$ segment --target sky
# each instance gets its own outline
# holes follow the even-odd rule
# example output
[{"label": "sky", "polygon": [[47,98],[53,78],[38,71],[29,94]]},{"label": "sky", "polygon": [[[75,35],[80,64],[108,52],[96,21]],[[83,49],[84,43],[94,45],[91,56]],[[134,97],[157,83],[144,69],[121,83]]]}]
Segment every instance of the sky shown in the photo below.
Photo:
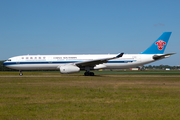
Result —
[{"label": "sky", "polygon": [[179,54],[180,50],[179,46],[180,46],[180,6],[180,0],[0,0],[0,60],[5,60],[11,57],[28,54],[33,55],[74,54],[117,54],[123,52],[126,54],[137,54],[142,52],[148,48],[163,32],[172,32],[169,42],[164,53],[178,53],[168,58],[149,64],[150,65],[160,65],[160,64],[173,66],[180,65],[180,58]]}]

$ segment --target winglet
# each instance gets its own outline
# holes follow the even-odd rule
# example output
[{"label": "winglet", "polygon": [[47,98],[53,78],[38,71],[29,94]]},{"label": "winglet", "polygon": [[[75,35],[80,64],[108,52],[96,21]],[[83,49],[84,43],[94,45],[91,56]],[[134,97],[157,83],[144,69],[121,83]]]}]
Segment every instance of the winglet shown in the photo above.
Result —
[{"label": "winglet", "polygon": [[116,58],[122,57],[124,53],[121,53],[117,55]]}]

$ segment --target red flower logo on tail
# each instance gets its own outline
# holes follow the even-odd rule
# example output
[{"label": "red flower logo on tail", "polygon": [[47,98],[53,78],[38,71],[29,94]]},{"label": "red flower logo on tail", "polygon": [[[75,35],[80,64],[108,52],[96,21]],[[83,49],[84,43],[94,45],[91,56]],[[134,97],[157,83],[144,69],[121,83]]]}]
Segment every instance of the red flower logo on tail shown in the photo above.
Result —
[{"label": "red flower logo on tail", "polygon": [[158,45],[158,49],[161,50],[162,50],[164,45],[167,45],[165,44],[167,43],[162,40],[157,40],[159,41],[155,42],[155,45]]}]

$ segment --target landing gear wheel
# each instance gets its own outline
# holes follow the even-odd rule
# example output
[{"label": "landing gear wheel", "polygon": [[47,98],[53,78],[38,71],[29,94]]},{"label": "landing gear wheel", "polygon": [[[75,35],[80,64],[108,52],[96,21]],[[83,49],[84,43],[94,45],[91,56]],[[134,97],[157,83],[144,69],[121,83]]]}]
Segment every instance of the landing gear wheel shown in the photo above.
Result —
[{"label": "landing gear wheel", "polygon": [[18,72],[20,72],[19,75],[22,76],[23,74],[21,70]]},{"label": "landing gear wheel", "polygon": [[85,71],[84,76],[94,76],[94,73],[92,72],[86,72]]},{"label": "landing gear wheel", "polygon": [[22,74],[24,73],[19,73],[20,76],[24,75]]},{"label": "landing gear wheel", "polygon": [[94,73],[92,72],[90,72],[90,76],[94,76]]},{"label": "landing gear wheel", "polygon": [[89,72],[85,72],[84,75],[85,76],[89,76]]}]

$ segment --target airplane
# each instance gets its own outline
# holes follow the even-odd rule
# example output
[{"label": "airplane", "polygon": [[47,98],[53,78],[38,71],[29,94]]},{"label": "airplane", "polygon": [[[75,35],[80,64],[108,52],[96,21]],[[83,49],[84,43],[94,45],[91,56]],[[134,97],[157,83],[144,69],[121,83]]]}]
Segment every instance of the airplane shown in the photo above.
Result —
[{"label": "airplane", "polygon": [[140,66],[166,58],[170,57],[170,55],[176,54],[174,53],[164,54],[164,51],[168,43],[170,36],[172,32],[164,32],[152,45],[143,52],[138,54],[126,54],[122,53],[118,54],[102,54],[82,55],[29,55],[17,56],[9,58],[8,60],[3,63],[3,65],[9,68],[18,70],[20,71],[19,75],[21,76],[23,75],[22,70],[59,70],[61,74],[77,73],[81,71],[81,70],[85,70],[84,76],[94,76],[94,72],[90,72],[91,70],[106,69],[123,69],[135,67]]}]

